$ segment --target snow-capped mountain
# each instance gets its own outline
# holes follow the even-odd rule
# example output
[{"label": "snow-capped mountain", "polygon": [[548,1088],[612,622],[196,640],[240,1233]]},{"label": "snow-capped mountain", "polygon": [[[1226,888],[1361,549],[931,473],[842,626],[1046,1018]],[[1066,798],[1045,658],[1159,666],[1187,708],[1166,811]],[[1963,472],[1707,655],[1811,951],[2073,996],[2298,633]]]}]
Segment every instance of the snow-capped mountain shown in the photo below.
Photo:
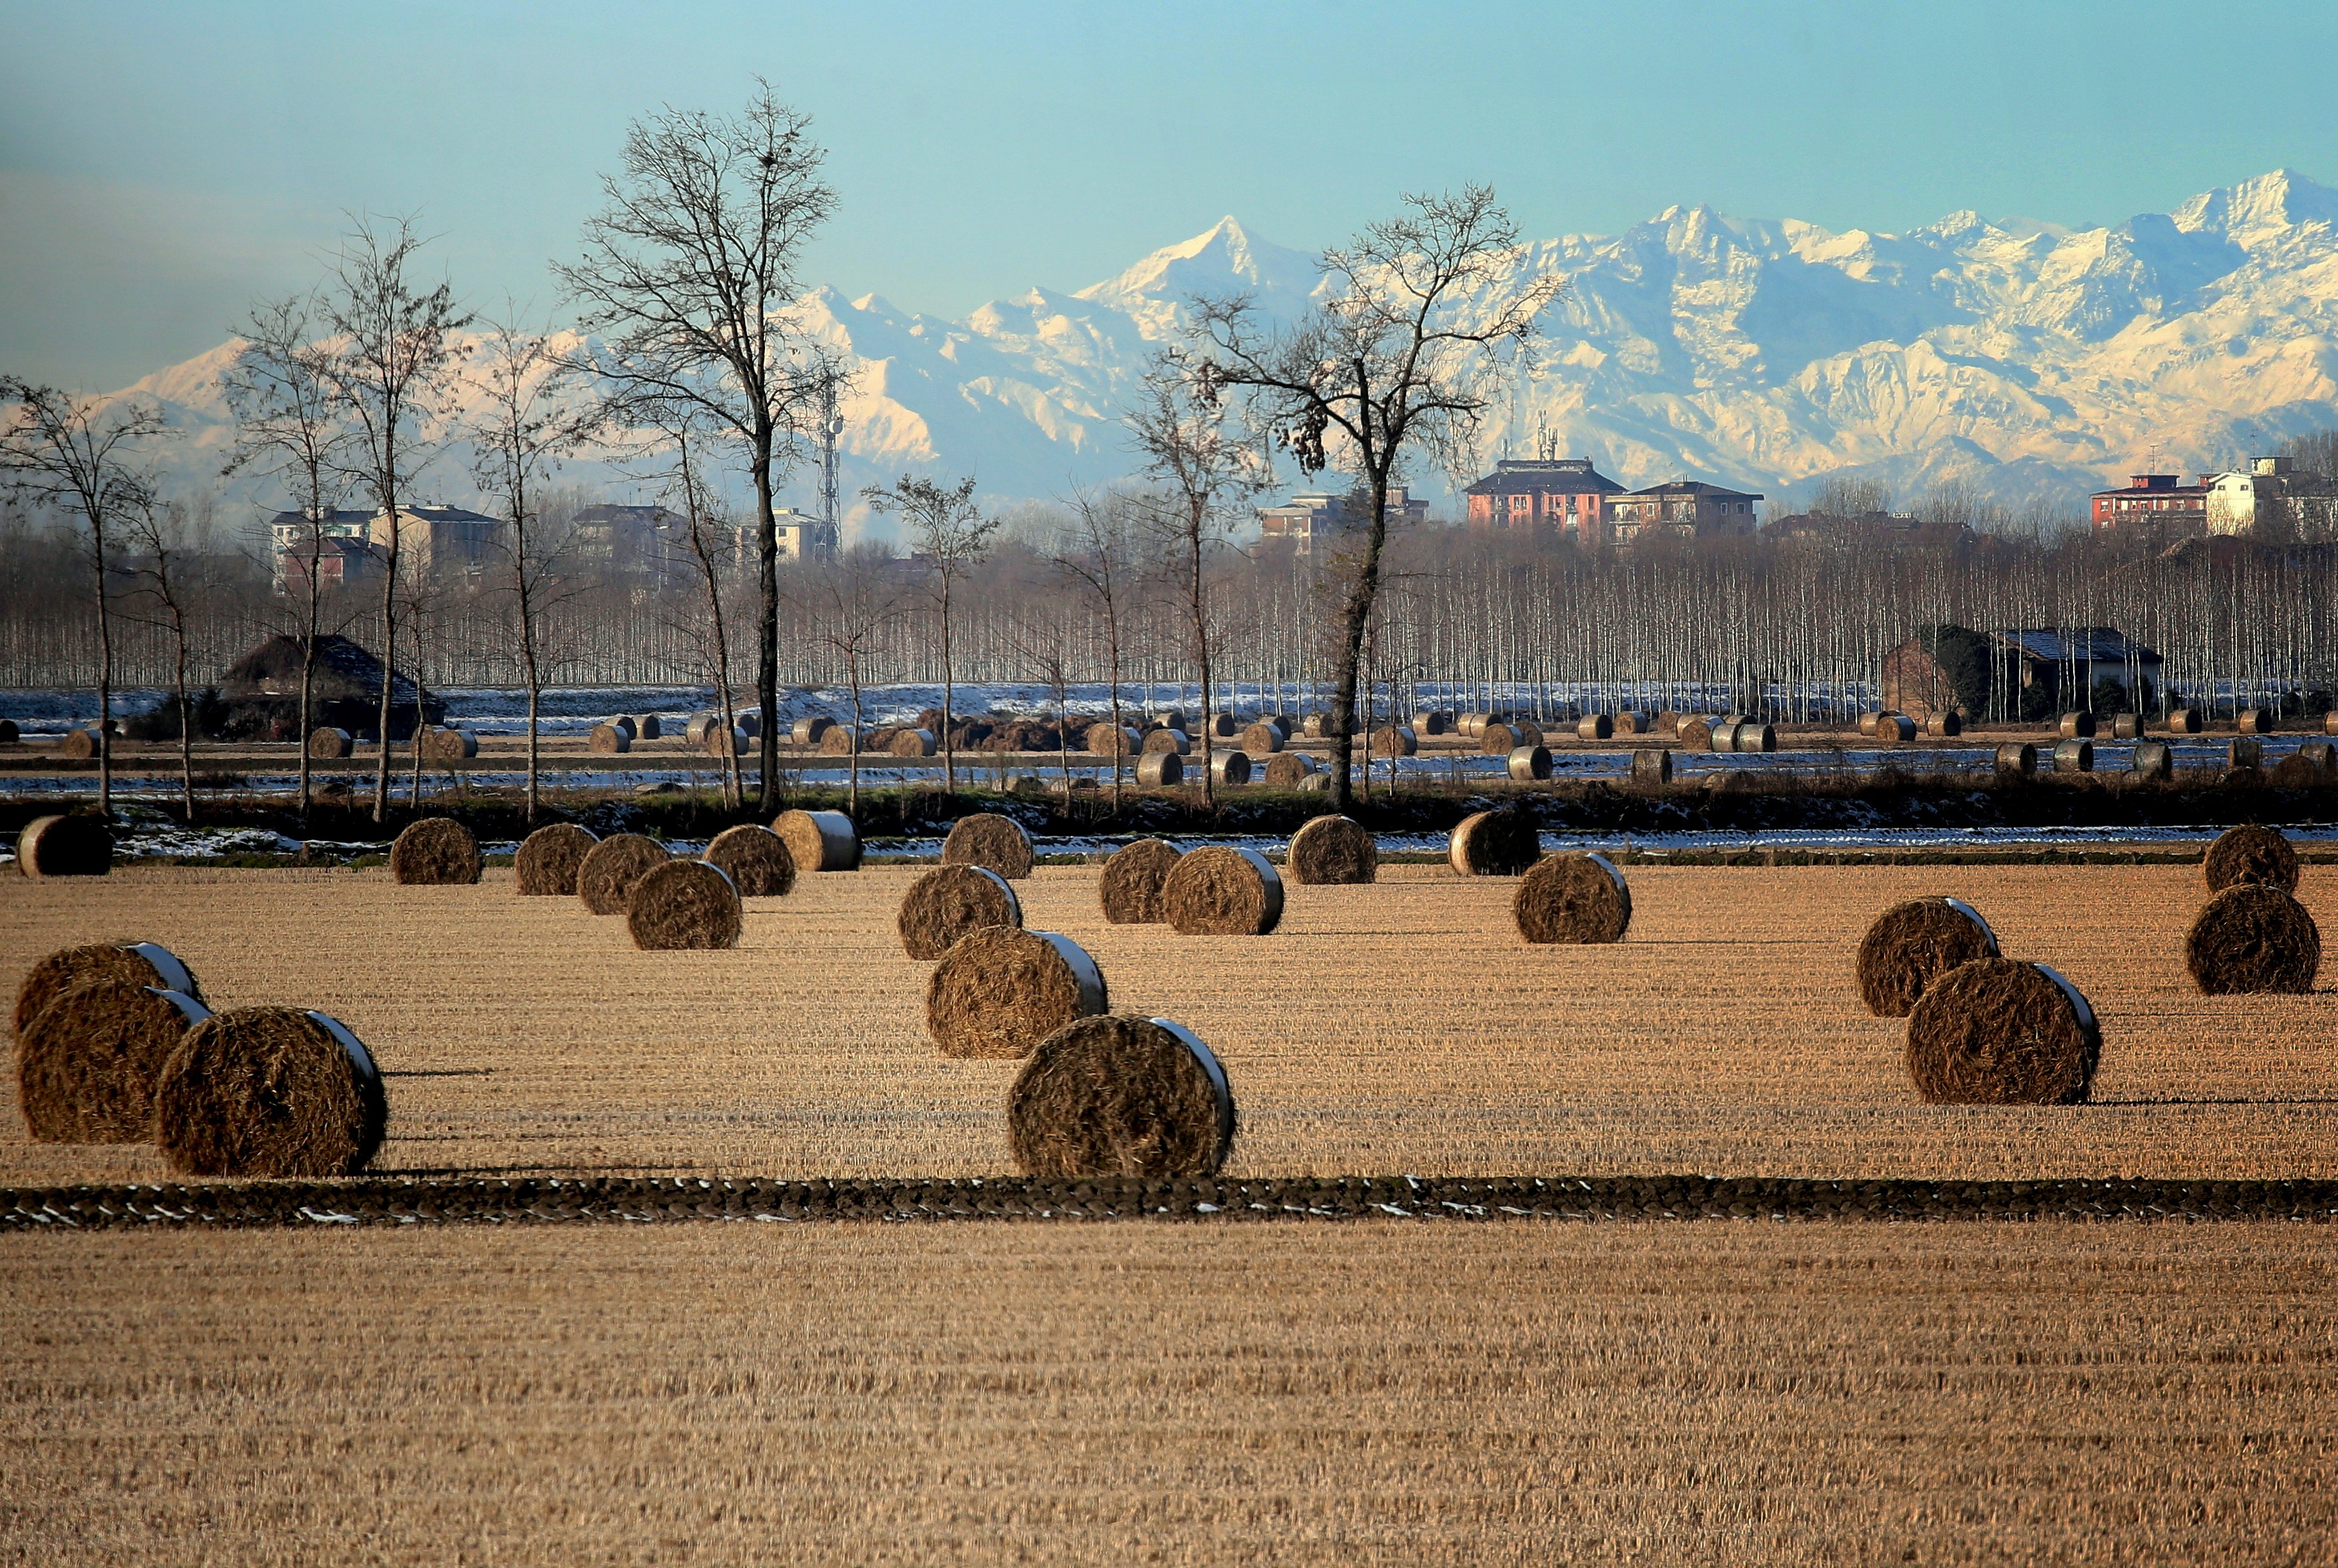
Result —
[{"label": "snow-capped mountain", "polygon": [[[2338,423],[2338,191],[2279,170],[2111,228],[2080,231],[1962,211],[1907,233],[1830,232],[1802,221],[1729,219],[1703,207],[1674,208],[1615,237],[1570,236],[1521,246],[1500,289],[1518,289],[1548,270],[1568,279],[1489,433],[1488,457],[1548,440],[1632,485],[1694,475],[1791,497],[1835,473],[1883,479],[1903,495],[1950,480],[2012,504],[2041,500],[2068,508],[2157,455],[2163,470],[2227,466],[2289,436]],[[843,355],[858,375],[842,409],[847,489],[911,468],[975,474],[994,503],[1045,496],[1123,476],[1133,466],[1117,418],[1152,351],[1178,334],[1190,297],[1242,290],[1283,318],[1306,309],[1318,280],[1314,258],[1262,242],[1230,217],[1203,235],[1155,252],[1115,278],[1066,295],[1042,287],[948,321],[820,288],[801,301],[807,327]],[[213,485],[231,433],[217,383],[230,344],[128,388],[160,397],[189,435],[169,459],[179,484]],[[471,494],[457,454],[433,470],[423,488],[459,501]],[[577,463],[566,476],[582,484],[619,483],[604,465]],[[278,498],[239,480],[236,499],[266,505]],[[800,474],[790,498],[810,508],[810,480]]]}]

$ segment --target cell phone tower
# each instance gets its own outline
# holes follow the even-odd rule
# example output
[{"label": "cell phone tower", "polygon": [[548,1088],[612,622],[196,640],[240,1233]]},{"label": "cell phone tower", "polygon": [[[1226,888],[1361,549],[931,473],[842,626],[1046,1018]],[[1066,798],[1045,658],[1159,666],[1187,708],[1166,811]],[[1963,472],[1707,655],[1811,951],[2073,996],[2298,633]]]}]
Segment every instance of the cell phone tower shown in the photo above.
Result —
[{"label": "cell phone tower", "polygon": [[821,392],[821,463],[820,504],[821,535],[818,547],[822,555],[832,558],[840,547],[840,529],[838,510],[838,443],[846,425],[837,407],[837,380],[832,369],[823,379]]}]

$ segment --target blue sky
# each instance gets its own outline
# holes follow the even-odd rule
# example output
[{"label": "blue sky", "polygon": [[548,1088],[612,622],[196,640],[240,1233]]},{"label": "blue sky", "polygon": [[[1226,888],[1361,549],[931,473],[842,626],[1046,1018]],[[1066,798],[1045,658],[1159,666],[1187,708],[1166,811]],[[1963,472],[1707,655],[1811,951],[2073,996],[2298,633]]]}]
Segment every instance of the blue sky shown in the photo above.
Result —
[{"label": "blue sky", "polygon": [[1613,231],[1677,201],[1842,228],[1901,229],[1961,208],[2089,228],[2281,165],[2338,182],[2337,35],[2328,5],[1351,4],[826,5],[214,3],[15,5],[0,48],[0,369],[97,390],[213,346],[254,296],[309,283],[349,209],[419,213],[437,261],[473,303],[554,302],[544,262],[567,254],[629,119],[664,104],[735,108],[760,73],[814,118],[842,203],[808,259],[807,279],[947,316],[1031,285],[1077,289],[1231,212],[1276,243],[1314,249],[1388,211],[1399,191],[1490,180],[1531,235]]}]

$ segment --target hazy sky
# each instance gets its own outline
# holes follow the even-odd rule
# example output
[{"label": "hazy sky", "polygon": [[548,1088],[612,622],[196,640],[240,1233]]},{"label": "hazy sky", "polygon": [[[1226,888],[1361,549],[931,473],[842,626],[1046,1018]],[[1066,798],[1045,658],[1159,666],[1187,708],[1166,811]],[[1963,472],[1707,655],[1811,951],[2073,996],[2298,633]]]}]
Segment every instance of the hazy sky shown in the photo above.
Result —
[{"label": "hazy sky", "polygon": [[663,104],[735,109],[759,73],[813,118],[842,202],[807,264],[806,278],[946,316],[1037,283],[1075,289],[1233,212],[1265,240],[1314,249],[1390,211],[1399,191],[1491,180],[1530,233],[1610,232],[1679,201],[1842,228],[1901,229],[1964,207],[2088,228],[2282,165],[2338,182],[2338,29],[2323,4],[1446,4],[825,5],[542,4],[9,3],[0,15],[0,369],[100,390],[216,345],[255,295],[306,285],[350,209],[418,213],[438,262],[473,304],[555,303],[544,263],[569,253],[629,119]]}]

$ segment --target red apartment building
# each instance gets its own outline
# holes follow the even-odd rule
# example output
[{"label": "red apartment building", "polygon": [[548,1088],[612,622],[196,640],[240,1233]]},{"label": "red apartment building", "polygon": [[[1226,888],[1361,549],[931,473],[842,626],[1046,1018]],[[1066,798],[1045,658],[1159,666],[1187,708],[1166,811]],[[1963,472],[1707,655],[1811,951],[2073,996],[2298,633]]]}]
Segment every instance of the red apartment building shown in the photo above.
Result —
[{"label": "red apartment building", "polygon": [[1586,544],[1606,537],[1606,498],[1623,490],[1622,485],[1597,473],[1588,458],[1498,461],[1494,473],[1467,487],[1468,522],[1472,528],[1524,531],[1549,531]]},{"label": "red apartment building", "polygon": [[2166,474],[2132,474],[2127,486],[2094,493],[2091,497],[2091,527],[2097,534],[2137,526],[2188,534],[2205,534],[2207,529],[2207,499],[2213,476],[2203,475],[2198,485],[2179,485],[2180,475]]}]

